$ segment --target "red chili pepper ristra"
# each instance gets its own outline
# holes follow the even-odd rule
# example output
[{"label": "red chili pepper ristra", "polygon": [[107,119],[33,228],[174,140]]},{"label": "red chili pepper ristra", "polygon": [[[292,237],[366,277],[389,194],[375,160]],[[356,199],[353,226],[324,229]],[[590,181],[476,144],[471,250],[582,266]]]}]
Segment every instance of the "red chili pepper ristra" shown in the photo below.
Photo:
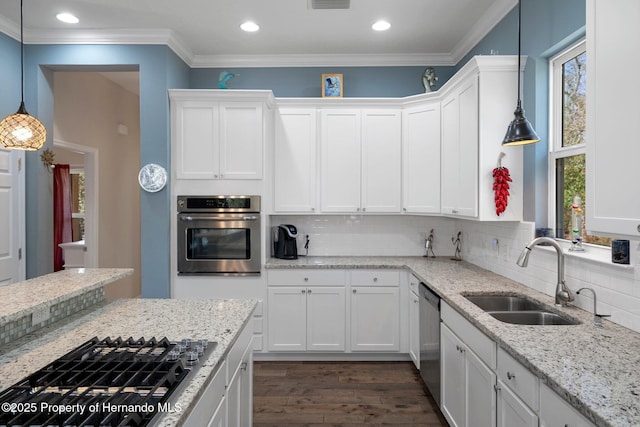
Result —
[{"label": "red chili pepper ristra", "polygon": [[492,175],[494,179],[493,187],[496,210],[496,214],[499,216],[505,211],[508,203],[509,189],[509,182],[512,182],[509,171],[506,167],[498,167],[493,170]]}]

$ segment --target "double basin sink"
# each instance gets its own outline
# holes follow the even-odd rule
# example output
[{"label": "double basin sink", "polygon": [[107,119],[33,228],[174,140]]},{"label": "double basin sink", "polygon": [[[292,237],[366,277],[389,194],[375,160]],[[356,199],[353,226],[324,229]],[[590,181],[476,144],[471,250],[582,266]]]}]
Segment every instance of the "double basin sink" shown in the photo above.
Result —
[{"label": "double basin sink", "polygon": [[507,323],[523,325],[575,325],[581,323],[574,319],[549,311],[544,304],[521,296],[495,295],[468,295],[464,297],[498,320]]}]

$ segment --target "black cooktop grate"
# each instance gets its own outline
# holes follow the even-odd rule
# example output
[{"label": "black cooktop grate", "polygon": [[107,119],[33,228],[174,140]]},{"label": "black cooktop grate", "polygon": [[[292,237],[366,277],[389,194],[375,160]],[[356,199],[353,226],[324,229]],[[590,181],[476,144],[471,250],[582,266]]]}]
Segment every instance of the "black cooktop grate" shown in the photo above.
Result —
[{"label": "black cooktop grate", "polygon": [[167,357],[175,345],[166,339],[102,339],[94,338],[0,393],[1,404],[0,426],[143,426],[148,424],[189,371],[180,359],[176,360]]}]

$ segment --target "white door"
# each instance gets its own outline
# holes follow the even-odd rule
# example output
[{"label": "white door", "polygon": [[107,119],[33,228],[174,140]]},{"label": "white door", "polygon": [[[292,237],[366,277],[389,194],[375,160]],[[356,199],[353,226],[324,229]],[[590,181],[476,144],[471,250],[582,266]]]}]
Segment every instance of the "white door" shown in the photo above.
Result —
[{"label": "white door", "polygon": [[420,328],[419,297],[412,292],[409,292],[409,354],[416,368],[420,370]]},{"label": "white door", "polygon": [[220,178],[227,179],[262,179],[263,153],[263,109],[261,103],[220,103]]},{"label": "white door", "polygon": [[178,101],[171,104],[172,126],[172,138],[175,142],[176,179],[214,179],[219,177],[219,142],[218,138],[219,120],[218,106],[217,102],[197,101]]},{"label": "white door", "polygon": [[[496,394],[494,388],[496,381],[496,374],[488,367],[467,347],[465,347],[463,353],[465,357],[466,367],[466,426],[492,426],[496,425]],[[507,424],[504,426],[515,426],[515,424]]]},{"label": "white door", "polygon": [[361,115],[359,110],[324,110],[321,116],[321,204],[323,212],[359,212],[361,207],[360,197],[361,191]]},{"label": "white door", "polygon": [[402,143],[403,173],[402,185],[403,189],[403,211],[417,213],[440,213],[440,182],[441,178],[440,161],[440,141],[441,115],[439,102],[432,102],[426,105],[406,110],[403,114],[403,139]]},{"label": "white door", "polygon": [[402,121],[400,111],[388,110],[375,110],[373,111],[363,111],[362,119],[362,210],[368,212],[400,213],[401,208],[401,139]]},{"label": "white door", "polygon": [[289,109],[281,109],[277,115],[274,157],[274,211],[279,212],[314,212],[316,208],[316,158],[317,135],[316,122],[316,110],[310,108],[306,109],[293,108]]},{"label": "white door", "polygon": [[441,322],[441,386],[442,410],[443,414],[451,426],[458,427],[463,427],[465,422],[466,414],[466,396],[465,361],[464,354],[459,350],[465,346],[450,329]]},{"label": "white door", "polygon": [[498,414],[497,423],[497,427],[536,427],[539,425],[537,415],[505,385],[501,380],[497,384],[498,388],[497,407]]},{"label": "white door", "polygon": [[268,287],[268,349],[271,351],[306,351],[306,288],[302,287]]},{"label": "white door", "polygon": [[479,124],[478,101],[478,77],[476,76],[460,92],[458,101],[459,113],[459,149],[458,153],[459,169],[458,203],[456,208],[461,216],[478,217],[478,144]]},{"label": "white door", "polygon": [[399,287],[370,286],[352,287],[351,294],[351,351],[399,351],[399,339],[400,335],[399,324]]},{"label": "white door", "polygon": [[318,286],[307,289],[307,350],[324,351],[344,351],[346,339],[346,300],[344,287],[330,287]]},{"label": "white door", "polygon": [[441,212],[445,214],[456,214],[458,205],[459,169],[459,118],[458,100],[456,96],[446,99],[442,103],[441,152]]},{"label": "white door", "polygon": [[24,164],[24,152],[15,150],[8,150],[0,149],[0,237],[0,282],[0,286],[20,281],[25,279],[25,263],[22,254],[22,242],[24,242],[24,190],[24,175],[22,171]]}]

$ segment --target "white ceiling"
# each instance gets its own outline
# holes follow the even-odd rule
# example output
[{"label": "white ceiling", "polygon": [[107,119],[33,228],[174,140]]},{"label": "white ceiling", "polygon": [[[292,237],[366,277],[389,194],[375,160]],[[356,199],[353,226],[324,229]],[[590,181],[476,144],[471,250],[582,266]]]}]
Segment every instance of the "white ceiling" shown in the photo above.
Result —
[{"label": "white ceiling", "polygon": [[[517,0],[352,0],[348,10],[315,10],[310,7],[311,0],[24,0],[25,43],[63,44],[72,43],[167,44],[191,67],[278,66],[447,65],[454,65],[517,4]],[[0,30],[19,40],[20,0],[1,0],[0,5]],[[73,25],[60,23],[54,16],[60,12],[70,12],[79,17],[80,23]],[[260,31],[246,34],[238,26],[246,20],[252,20],[260,25]],[[390,30],[379,33],[372,30],[371,25],[380,18],[391,22]]]}]

